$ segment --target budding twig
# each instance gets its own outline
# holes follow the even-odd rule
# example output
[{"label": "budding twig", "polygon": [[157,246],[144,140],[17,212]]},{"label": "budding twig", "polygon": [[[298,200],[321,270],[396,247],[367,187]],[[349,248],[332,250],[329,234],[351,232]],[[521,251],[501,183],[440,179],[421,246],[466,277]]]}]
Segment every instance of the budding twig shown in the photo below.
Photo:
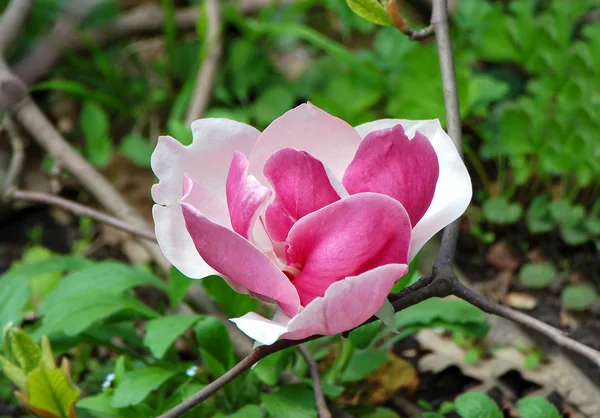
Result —
[{"label": "budding twig", "polygon": [[409,28],[407,22],[403,17],[400,11],[396,0],[389,0],[387,4],[388,13],[395,27],[403,33],[407,35],[411,40],[423,40],[433,35],[434,29],[432,24],[420,30],[416,31]]}]

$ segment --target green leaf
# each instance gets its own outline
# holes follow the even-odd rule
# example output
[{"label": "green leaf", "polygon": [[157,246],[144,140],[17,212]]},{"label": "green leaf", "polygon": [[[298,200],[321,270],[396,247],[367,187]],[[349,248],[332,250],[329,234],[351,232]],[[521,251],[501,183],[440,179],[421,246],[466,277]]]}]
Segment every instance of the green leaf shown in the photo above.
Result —
[{"label": "green leaf", "polygon": [[158,359],[162,358],[168,349],[180,335],[190,328],[198,321],[200,317],[196,315],[172,315],[151,320],[146,323],[146,333],[143,340],[144,345],[149,348],[153,356]]},{"label": "green leaf", "polygon": [[549,206],[550,202],[546,196],[536,196],[531,203],[526,214],[526,219],[529,230],[533,233],[542,233],[551,231],[554,227],[554,223],[550,215]]},{"label": "green leaf", "polygon": [[26,375],[19,367],[4,357],[0,355],[0,365],[5,376],[15,385],[22,391],[25,392],[27,380]]},{"label": "green leaf", "polygon": [[13,358],[19,365],[24,372],[27,373],[38,367],[42,358],[42,354],[41,350],[31,337],[25,332],[19,329],[12,328],[6,333],[7,343],[10,347],[10,353]]},{"label": "green leaf", "polygon": [[79,396],[80,392],[71,382],[62,369],[51,369],[43,367],[39,367],[30,372],[27,377],[27,394],[29,403],[33,407],[46,410],[59,417],[68,417],[71,406]]},{"label": "green leaf", "polygon": [[363,349],[367,347],[373,340],[378,333],[381,325],[379,321],[375,321],[368,324],[359,327],[351,332],[350,331],[349,338],[350,340],[355,347],[359,349]]},{"label": "green leaf", "polygon": [[108,393],[102,393],[97,395],[84,398],[79,400],[76,404],[78,408],[82,408],[93,412],[97,414],[101,417],[109,417],[111,418],[116,417],[123,418],[127,418],[127,412],[118,409],[111,406],[112,396],[108,395]]},{"label": "green leaf", "polygon": [[476,307],[463,300],[451,299],[430,298],[395,314],[398,327],[407,327],[411,325],[423,324],[426,325],[430,324],[436,320],[440,320],[447,323],[465,324],[480,323],[485,323],[485,314]]},{"label": "green leaf", "polygon": [[194,327],[194,331],[201,348],[205,351],[209,352],[226,370],[232,367],[235,359],[233,348],[227,329],[221,320],[215,317],[209,316],[201,316]]},{"label": "green leaf", "polygon": [[561,294],[561,301],[564,307],[573,311],[583,311],[592,305],[597,299],[598,295],[595,289],[589,285],[578,285],[576,286],[569,286],[564,289]]},{"label": "green leaf", "polygon": [[547,262],[540,263],[528,263],[522,267],[519,273],[519,281],[525,286],[530,288],[539,289],[544,288],[552,282],[557,276],[557,272],[553,265]]},{"label": "green leaf", "polygon": [[522,206],[518,203],[511,203],[501,196],[497,198],[491,198],[485,201],[482,208],[485,216],[488,221],[499,224],[509,224],[514,223],[519,220],[522,214]]},{"label": "green leaf", "polygon": [[178,120],[172,119],[167,122],[167,129],[168,133],[182,144],[187,146],[191,144],[193,137],[191,129],[185,124]]},{"label": "green leaf", "polygon": [[120,153],[128,158],[137,165],[141,167],[150,167],[150,161],[153,150],[147,138],[134,134],[129,134],[122,138],[119,148]]},{"label": "green leaf", "polygon": [[216,415],[215,418],[217,418],[220,416],[224,418],[263,418],[264,414],[260,407],[256,405],[247,405],[232,414],[226,415]]},{"label": "green leaf", "polygon": [[283,114],[293,106],[295,99],[294,93],[284,85],[273,85],[263,90],[258,98],[253,102],[252,109],[253,116],[259,125],[266,126],[272,121]]},{"label": "green leaf", "polygon": [[231,317],[239,317],[251,311],[256,311],[259,306],[259,302],[256,300],[251,298],[247,295],[243,295],[235,292],[220,276],[210,276],[201,280],[201,283],[204,287],[210,297],[214,299],[221,309]]},{"label": "green leaf", "polygon": [[258,377],[264,383],[271,386],[275,385],[279,380],[281,373],[287,366],[293,354],[293,348],[289,348],[275,353],[274,353],[259,361],[252,369],[252,370]]},{"label": "green leaf", "polygon": [[561,416],[556,407],[543,397],[531,396],[522,399],[517,402],[516,407],[521,418],[560,418]]},{"label": "green leaf", "polygon": [[387,354],[383,351],[374,349],[372,350],[367,350],[355,352],[348,363],[348,364],[339,379],[343,382],[354,382],[362,379],[370,373],[378,369],[387,359]]},{"label": "green leaf", "polygon": [[269,394],[263,394],[261,398],[263,405],[271,417],[300,418],[317,418],[316,406],[312,390],[301,383],[283,386]]},{"label": "green leaf", "polygon": [[156,367],[151,367],[147,368],[135,370],[126,373],[124,380],[115,390],[113,398],[110,405],[115,408],[121,408],[141,403],[152,391],[158,388],[175,374],[175,370],[167,370]]},{"label": "green leaf", "polygon": [[80,121],[81,128],[84,134],[86,143],[86,155],[90,162],[96,166],[102,168],[108,164],[112,153],[112,141],[109,135],[109,116],[100,105],[92,101],[86,101],[81,112]]},{"label": "green leaf", "polygon": [[106,294],[111,293],[116,295],[134,287],[144,285],[151,285],[165,291],[165,283],[150,272],[118,262],[107,261],[94,264],[64,277],[61,281],[60,285],[49,294],[39,308],[39,312],[43,315],[69,300],[74,299],[82,299],[93,300],[96,292]]},{"label": "green leaf", "polygon": [[[41,274],[49,274],[69,270],[75,270],[92,264],[91,261],[75,257],[54,255],[52,258],[33,262],[29,261],[23,264],[15,264],[6,272],[0,276],[0,324],[6,324],[11,321],[16,325],[20,324],[21,320],[20,314],[26,306],[30,288],[30,279]],[[3,335],[0,332],[0,343],[3,339]]]},{"label": "green leaf", "polygon": [[377,0],[346,0],[349,6],[356,14],[373,23],[386,26],[391,25],[392,21],[385,7]]},{"label": "green leaf", "polygon": [[169,303],[172,308],[175,308],[183,299],[187,291],[192,284],[193,280],[182,274],[179,270],[174,267],[171,267],[167,281],[167,294],[169,299]]},{"label": "green leaf", "polygon": [[361,418],[402,418],[396,412],[388,408],[381,407],[377,407],[373,412],[370,412],[366,414],[360,415]]},{"label": "green leaf", "polygon": [[534,351],[527,354],[524,360],[524,366],[529,369],[535,369],[540,363],[541,359],[541,355],[537,352]]},{"label": "green leaf", "polygon": [[503,418],[503,414],[493,400],[485,394],[480,392],[469,392],[471,393],[466,393],[457,397],[455,401],[456,412],[463,418]]}]

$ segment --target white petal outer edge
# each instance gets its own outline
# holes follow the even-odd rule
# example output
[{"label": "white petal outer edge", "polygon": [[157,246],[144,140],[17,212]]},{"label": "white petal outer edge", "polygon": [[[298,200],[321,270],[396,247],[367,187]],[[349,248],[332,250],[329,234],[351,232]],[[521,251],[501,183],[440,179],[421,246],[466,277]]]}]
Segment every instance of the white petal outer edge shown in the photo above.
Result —
[{"label": "white petal outer edge", "polygon": [[[295,316],[291,318],[279,309],[271,321],[253,312],[248,313],[241,317],[231,319],[242,332],[264,345],[271,345],[280,338],[295,340],[302,339],[316,334],[329,335],[345,331],[348,329],[331,330],[326,319],[316,313],[322,313],[322,307],[326,303],[339,298],[348,288],[358,284],[357,281],[367,279],[370,285],[382,285],[387,288],[385,293],[386,297],[394,283],[408,271],[408,266],[403,264],[388,264],[369,271],[357,276],[348,277],[331,285],[327,290],[324,297],[316,298]],[[378,279],[382,271],[392,270],[394,274],[384,284]],[[371,312],[365,312],[361,321],[352,326],[357,326],[368,319],[378,311],[374,308]],[[317,331],[307,332],[305,325],[309,325]],[[364,298],[364,292],[360,292],[359,298]],[[315,324],[315,320],[321,320],[319,324]]]},{"label": "white petal outer edge", "polygon": [[235,151],[239,151],[247,157],[259,136],[261,132],[249,125],[231,120],[219,118],[206,118],[192,122],[193,142],[188,146],[183,145],[173,138],[168,136],[159,137],[159,141],[151,157],[151,167],[160,182],[152,187],[152,195],[155,202],[164,205],[172,204],[180,197],[183,175],[187,174],[190,178],[220,199],[225,203],[225,184],[230,165]]},{"label": "white petal outer edge", "polygon": [[359,125],[355,128],[362,138],[373,131],[390,128],[398,124],[402,125],[408,137],[412,139],[417,131],[426,136],[430,141],[437,155],[439,163],[439,176],[434,195],[430,206],[420,221],[413,227],[410,256],[411,260],[429,239],[439,231],[462,215],[470,203],[472,196],[472,186],[470,177],[467,170],[450,137],[442,128],[438,119],[416,121],[397,119],[383,119]]}]

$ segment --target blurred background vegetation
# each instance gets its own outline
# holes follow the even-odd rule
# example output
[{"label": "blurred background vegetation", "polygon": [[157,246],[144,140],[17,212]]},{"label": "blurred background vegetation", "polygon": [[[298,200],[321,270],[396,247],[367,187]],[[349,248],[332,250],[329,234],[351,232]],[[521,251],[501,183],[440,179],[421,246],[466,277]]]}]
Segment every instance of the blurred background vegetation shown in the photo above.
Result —
[{"label": "blurred background vegetation", "polygon": [[[208,26],[219,24],[223,49],[215,86],[203,117],[226,117],[264,128],[277,116],[307,100],[354,125],[380,118],[445,119],[436,41],[413,42],[393,27],[377,27],[354,14],[344,0],[289,0],[255,8],[252,1],[222,1],[222,22],[209,22],[198,1],[168,0],[75,1],[37,0],[24,30],[6,57],[20,77],[28,81],[33,95],[67,138],[94,166],[101,170],[142,214],[151,220],[149,190],[154,181],[149,158],[159,135],[168,134],[187,144],[192,137],[185,119],[199,70],[215,46],[206,42]],[[502,263],[490,261],[489,248],[506,240],[522,255],[509,270],[519,269],[519,287],[542,290],[567,274],[558,290],[561,307],[582,312],[597,304],[600,210],[600,4],[597,0],[460,0],[451,2],[452,32],[464,135],[465,158],[474,183],[475,197],[463,221],[462,266],[492,269]],[[0,237],[6,249],[0,259],[0,304],[0,323],[22,324],[36,341],[48,334],[57,354],[69,353],[73,379],[85,397],[78,403],[77,416],[146,417],[172,406],[233,365],[234,352],[222,322],[206,315],[175,315],[191,282],[173,270],[165,285],[142,260],[135,266],[104,259],[123,259],[124,237],[87,219],[46,222],[24,210],[13,214],[1,211]],[[435,315],[431,306],[398,318],[405,330],[398,336],[372,328],[346,341],[336,337],[317,341],[310,348],[324,371],[326,394],[359,417],[381,418],[398,416],[386,402],[401,388],[412,395],[419,386],[419,378],[410,362],[388,352],[391,345],[425,327],[440,327],[451,333],[472,363],[488,352],[477,340],[488,331],[480,312],[458,303]],[[187,417],[200,417],[233,414],[243,408],[235,417],[316,417],[305,363],[296,352],[283,352],[263,364]],[[49,71],[42,71],[30,54],[55,25],[79,21],[74,44]],[[55,164],[31,143],[23,183],[32,190],[50,190]],[[231,292],[217,277],[202,281],[205,290],[227,314],[236,316],[257,308],[256,302]],[[429,20],[430,6],[427,1],[402,1],[402,7],[412,28],[424,27]],[[428,418],[455,413],[451,401],[460,391],[442,399],[434,397],[420,406]],[[7,375],[0,376],[0,416],[18,416]],[[92,200],[67,174],[59,174],[62,194],[86,203]],[[383,385],[382,364],[406,371],[407,383]],[[148,14],[135,30],[120,31],[118,24],[141,10]],[[0,142],[0,169],[10,154],[9,141]],[[293,370],[296,381],[278,387],[283,370]],[[533,369],[543,356],[536,350],[525,351]],[[122,276],[122,285],[101,285],[103,279]],[[572,279],[579,263],[585,265],[585,278]],[[199,352],[203,359],[201,371],[192,371]],[[536,248],[544,248],[545,256],[530,255]],[[475,417],[482,412],[462,412],[460,416]],[[179,346],[171,345],[182,334]]]}]

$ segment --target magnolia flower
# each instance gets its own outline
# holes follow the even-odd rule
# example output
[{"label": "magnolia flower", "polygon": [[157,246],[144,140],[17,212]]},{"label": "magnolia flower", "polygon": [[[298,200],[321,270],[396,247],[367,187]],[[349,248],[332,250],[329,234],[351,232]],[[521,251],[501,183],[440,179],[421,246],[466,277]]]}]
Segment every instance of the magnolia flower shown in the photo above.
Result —
[{"label": "magnolia flower", "polygon": [[405,274],[410,260],[433,235],[461,215],[471,199],[472,191],[469,175],[452,142],[437,120],[417,121],[387,119],[364,124],[355,128],[309,103],[292,109],[271,123],[262,133],[249,125],[225,119],[201,119],[192,123],[193,143],[185,147],[171,137],[161,137],[152,156],[152,168],[160,182],[152,187],[154,217],[159,245],[170,262],[189,278],[200,278],[214,274],[221,275],[235,290],[277,304],[279,308],[271,320],[252,312],[232,320],[247,335],[263,344],[270,344],[279,339],[301,339],[313,335],[334,335],[359,325],[381,309],[394,283]]}]

